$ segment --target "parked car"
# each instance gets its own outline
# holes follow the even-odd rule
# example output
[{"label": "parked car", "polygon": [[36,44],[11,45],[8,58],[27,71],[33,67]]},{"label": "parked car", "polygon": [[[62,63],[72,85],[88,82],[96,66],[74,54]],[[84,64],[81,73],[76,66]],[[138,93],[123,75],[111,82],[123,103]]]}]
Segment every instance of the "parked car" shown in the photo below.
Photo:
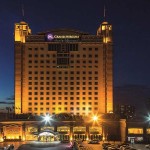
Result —
[{"label": "parked car", "polygon": [[100,143],[99,140],[92,140],[87,143],[89,144],[99,144]]},{"label": "parked car", "polygon": [[103,143],[102,145],[103,149],[107,149],[107,147],[111,145],[110,143]]},{"label": "parked car", "polygon": [[67,140],[62,140],[61,143],[69,143],[71,141],[69,140],[65,139]]}]

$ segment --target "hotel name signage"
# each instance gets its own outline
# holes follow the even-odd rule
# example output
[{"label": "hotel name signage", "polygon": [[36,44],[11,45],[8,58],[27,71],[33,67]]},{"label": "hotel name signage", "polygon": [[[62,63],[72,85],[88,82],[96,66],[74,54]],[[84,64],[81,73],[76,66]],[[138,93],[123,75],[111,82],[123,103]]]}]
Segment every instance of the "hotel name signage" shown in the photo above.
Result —
[{"label": "hotel name signage", "polygon": [[54,35],[50,33],[48,34],[47,35],[47,40],[52,41],[50,40],[57,39],[78,39],[79,37],[79,35]]}]

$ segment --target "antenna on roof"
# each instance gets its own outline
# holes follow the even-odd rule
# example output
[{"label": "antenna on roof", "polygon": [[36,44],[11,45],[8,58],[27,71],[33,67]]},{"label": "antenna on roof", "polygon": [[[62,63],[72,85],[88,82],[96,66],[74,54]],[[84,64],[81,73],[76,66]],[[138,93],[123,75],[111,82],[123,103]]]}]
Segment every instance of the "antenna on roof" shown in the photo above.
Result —
[{"label": "antenna on roof", "polygon": [[22,13],[22,19],[24,22],[24,8],[23,1],[21,1]]},{"label": "antenna on roof", "polygon": [[106,9],[104,4],[104,22],[106,19]]}]

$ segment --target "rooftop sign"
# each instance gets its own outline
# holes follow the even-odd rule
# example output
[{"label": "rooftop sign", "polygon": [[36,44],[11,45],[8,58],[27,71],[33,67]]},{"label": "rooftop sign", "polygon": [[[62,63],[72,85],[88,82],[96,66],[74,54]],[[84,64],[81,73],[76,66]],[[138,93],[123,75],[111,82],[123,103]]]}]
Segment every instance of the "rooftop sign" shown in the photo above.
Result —
[{"label": "rooftop sign", "polygon": [[48,41],[52,41],[54,39],[78,39],[79,37],[79,35],[54,35],[50,33],[48,34],[47,35],[47,39]]}]

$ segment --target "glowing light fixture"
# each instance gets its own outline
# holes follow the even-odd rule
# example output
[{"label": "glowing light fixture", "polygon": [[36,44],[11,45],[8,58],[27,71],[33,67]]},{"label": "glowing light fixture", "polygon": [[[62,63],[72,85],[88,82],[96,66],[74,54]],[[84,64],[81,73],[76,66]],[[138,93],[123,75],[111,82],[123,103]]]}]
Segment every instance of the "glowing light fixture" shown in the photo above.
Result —
[{"label": "glowing light fixture", "polygon": [[48,114],[43,117],[43,122],[44,120],[46,125],[46,123],[50,123],[50,122],[52,119],[50,115]]},{"label": "glowing light fixture", "polygon": [[93,121],[97,121],[98,120],[98,116],[93,116],[92,120],[93,118]]}]

